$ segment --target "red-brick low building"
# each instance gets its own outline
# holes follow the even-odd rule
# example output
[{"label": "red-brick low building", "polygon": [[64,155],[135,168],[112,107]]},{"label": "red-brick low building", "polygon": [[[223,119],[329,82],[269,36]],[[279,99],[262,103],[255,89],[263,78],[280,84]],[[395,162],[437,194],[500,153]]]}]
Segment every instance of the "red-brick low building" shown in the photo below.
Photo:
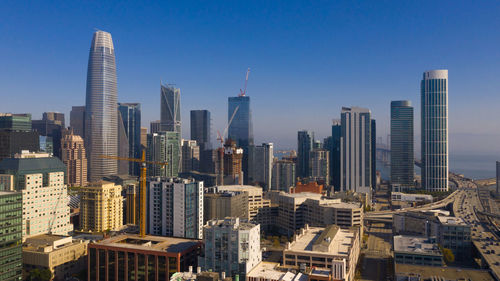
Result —
[{"label": "red-brick low building", "polygon": [[196,267],[197,263],[197,258],[201,252],[202,244],[201,240],[154,236],[149,236],[141,237],[137,235],[119,235],[94,243],[89,244],[88,249],[88,281],[134,280],[157,281],[169,280],[169,278],[173,273],[187,271],[190,265]]}]

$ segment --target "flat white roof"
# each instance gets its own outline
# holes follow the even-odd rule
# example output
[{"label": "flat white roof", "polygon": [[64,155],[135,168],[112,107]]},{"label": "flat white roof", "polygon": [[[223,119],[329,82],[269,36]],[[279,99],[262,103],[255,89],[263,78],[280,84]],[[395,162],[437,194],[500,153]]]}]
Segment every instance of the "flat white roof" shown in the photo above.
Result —
[{"label": "flat white roof", "polygon": [[345,229],[339,229],[332,240],[331,245],[334,245],[329,252],[312,251],[312,247],[314,243],[319,237],[326,228],[314,227],[309,227],[304,234],[297,238],[298,239],[290,244],[290,248],[285,250],[296,252],[303,252],[321,254],[326,254],[338,256],[349,256],[349,250],[352,245],[355,235],[354,231]]}]

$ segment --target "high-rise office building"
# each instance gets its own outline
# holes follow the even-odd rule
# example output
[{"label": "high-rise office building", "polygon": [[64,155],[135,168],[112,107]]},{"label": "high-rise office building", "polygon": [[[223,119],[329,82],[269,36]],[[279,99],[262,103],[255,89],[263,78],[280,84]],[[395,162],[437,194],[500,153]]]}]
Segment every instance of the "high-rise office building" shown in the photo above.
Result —
[{"label": "high-rise office building", "polygon": [[200,157],[200,148],[195,140],[186,140],[182,139],[181,152],[182,150],[181,161],[181,172],[185,173],[193,171],[199,171]]},{"label": "high-rise office building", "polygon": [[329,174],[330,170],[329,163],[329,151],[325,149],[320,148],[316,148],[310,152],[309,160],[309,177],[317,181],[321,181],[328,185],[330,176]]},{"label": "high-rise office building", "polygon": [[115,56],[111,34],[103,31],[95,31],[90,50],[88,63],[87,82],[85,117],[85,142],[88,158],[88,166],[89,178],[93,181],[101,179],[104,176],[117,174],[118,170],[117,160],[101,158],[102,155],[113,156],[118,156],[118,120],[117,99],[117,82]]},{"label": "high-rise office building", "polygon": [[155,177],[150,177],[147,181],[147,232],[152,235],[171,236],[196,239],[201,239],[203,234],[202,230],[203,226],[203,194],[204,190],[203,183],[193,180],[175,178]]},{"label": "high-rise office building", "polygon": [[253,127],[251,110],[250,105],[250,96],[239,96],[237,97],[228,97],[228,124],[230,120],[231,122],[228,128],[228,138],[229,138],[235,141],[237,146],[244,148],[244,149],[253,144]]},{"label": "high-rise office building", "polygon": [[180,150],[180,133],[171,131],[163,131],[148,135],[148,141],[146,153],[146,157],[149,161],[162,162],[166,162],[169,164],[165,166],[157,165],[149,165],[147,170],[149,176],[173,177],[177,177],[180,170],[181,151]]},{"label": "high-rise office building", "polygon": [[330,153],[330,158],[331,182],[334,187],[334,191],[340,191],[341,183],[341,175],[340,177],[341,169],[341,132],[342,134],[341,125],[341,120],[335,119],[337,120],[333,120],[332,129],[332,141]]},{"label": "high-rise office building", "polygon": [[262,261],[262,257],[260,249],[260,225],[256,225],[243,221],[238,218],[227,218],[223,220],[210,220],[204,228],[204,236],[205,248],[204,255],[199,258],[199,265],[206,271],[211,271],[219,273],[225,272],[228,277],[234,277],[238,274],[242,281],[246,279],[246,274]]},{"label": "high-rise office building", "polygon": [[[129,141],[124,122],[122,118],[122,114],[117,109],[118,113],[117,116],[118,120],[117,125],[118,147],[118,157],[122,158],[126,158],[130,157],[129,154]],[[118,161],[117,164],[118,169],[117,174],[122,175],[129,175],[129,161]]]},{"label": "high-rise office building", "polygon": [[147,127],[141,127],[141,139],[140,143],[143,149],[144,148],[147,146],[147,136],[148,132],[147,131]]},{"label": "high-rise office building", "polygon": [[211,150],[211,116],[210,111],[206,110],[190,110],[190,118],[191,140],[196,140],[200,147],[200,151],[207,150]]},{"label": "high-rise office building", "polygon": [[15,280],[22,280],[22,265],[23,261],[22,256],[22,215],[23,211],[22,202],[22,196],[20,192],[12,192],[0,191],[0,206],[2,221],[0,225],[0,231],[4,236],[0,245],[0,264],[2,264],[2,268],[0,270],[0,280],[12,281]]},{"label": "high-rise office building", "polygon": [[296,174],[296,166],[294,162],[289,160],[278,160],[273,163],[272,178],[272,190],[276,190],[288,192],[290,187],[295,186]]},{"label": "high-rise office building", "polygon": [[297,177],[305,178],[309,176],[309,156],[313,146],[314,138],[314,134],[308,131],[303,130],[298,132],[298,138],[297,169]]},{"label": "high-rise office building", "polygon": [[85,106],[72,106],[72,108],[70,114],[70,127],[75,135],[78,135],[85,139]]},{"label": "high-rise office building", "polygon": [[87,186],[79,189],[81,201],[80,204],[80,226],[83,231],[102,232],[109,230],[118,230],[123,224],[123,207],[122,186],[110,182],[100,181],[91,183]]},{"label": "high-rise office building", "polygon": [[372,118],[371,123],[371,173],[371,185],[372,189],[376,189],[377,185],[376,166],[376,120]]},{"label": "high-rise office building", "polygon": [[404,188],[410,188],[414,186],[414,110],[410,101],[405,100],[403,101],[391,101],[391,121],[390,125],[391,131],[391,184],[394,185],[399,185]]},{"label": "high-rise office building", "polygon": [[500,161],[496,161],[496,193],[498,194],[500,190]]},{"label": "high-rise office building", "polygon": [[263,143],[259,146],[250,146],[249,151],[249,183],[254,184],[260,185],[265,191],[271,190],[272,172],[274,154],[273,149],[273,143]]},{"label": "high-rise office building", "polygon": [[[139,103],[119,103],[118,107],[128,140],[129,146],[128,153],[130,158],[141,158],[141,107]],[[129,175],[139,175],[139,164],[134,162],[129,162]]]},{"label": "high-rise office building", "polygon": [[54,155],[54,145],[52,137],[44,136],[40,135],[39,138],[40,153],[41,152],[45,152],[51,154],[49,155]]},{"label": "high-rise office building", "polygon": [[150,124],[150,132],[151,134],[156,133],[162,131],[161,124],[161,120],[154,120],[156,121],[151,121]]},{"label": "high-rise office building", "polygon": [[65,128],[65,118],[64,113],[54,112],[44,112],[42,116],[42,120],[47,120],[54,121],[54,123],[59,125]]},{"label": "high-rise office building", "polygon": [[252,114],[250,104],[250,97],[241,95],[236,97],[228,97],[228,139],[234,140],[237,146],[243,149],[242,169],[245,183],[248,183],[249,169],[249,147],[254,144]]},{"label": "high-rise office building", "polygon": [[64,115],[63,113],[48,112],[44,112],[43,115],[42,120],[32,120],[32,128],[39,133],[40,136],[44,136],[52,138],[53,150],[53,155],[61,159],[61,143],[62,133],[65,128]]},{"label": "high-rise office building", "polygon": [[181,125],[180,102],[180,89],[167,84],[163,85],[162,83],[161,88],[161,131],[173,131],[181,133]]},{"label": "high-rise office building", "polygon": [[204,194],[204,221],[216,219],[223,219],[227,217],[231,217],[248,218],[248,206],[249,202],[247,193],[242,191],[220,191],[215,188],[211,188],[206,192]]},{"label": "high-rise office building", "polygon": [[31,114],[20,114],[0,113],[0,161],[3,159],[12,157],[17,153],[21,153],[22,150],[39,151],[40,147],[40,140],[38,132],[32,130]]},{"label": "high-rise office building", "polygon": [[66,166],[66,182],[68,186],[73,187],[71,186],[81,187],[87,185],[87,162],[86,153],[85,149],[84,142],[81,136],[73,134],[72,130],[69,134],[64,134],[61,144],[62,150],[61,155],[61,159]]},{"label": "high-rise office building", "polygon": [[372,177],[372,167],[371,163],[372,157],[371,114],[369,109],[357,107],[350,107],[352,108],[343,107],[341,113],[341,138],[342,142],[341,147],[341,191],[351,191],[365,193],[371,193]]},{"label": "high-rise office building", "polygon": [[422,179],[422,187],[429,191],[448,191],[448,70],[432,70],[424,72],[421,84],[421,151],[422,167],[421,171]]},{"label": "high-rise office building", "polygon": [[13,176],[11,190],[21,191],[22,195],[23,212],[22,221],[23,240],[32,236],[49,233],[59,235],[66,235],[73,230],[73,226],[70,222],[70,209],[68,205],[68,199],[67,188],[64,183],[65,179],[66,166],[57,157],[51,157],[46,153],[32,153],[24,151],[20,154],[16,154],[14,158],[9,158],[5,159],[0,162],[0,174]]}]

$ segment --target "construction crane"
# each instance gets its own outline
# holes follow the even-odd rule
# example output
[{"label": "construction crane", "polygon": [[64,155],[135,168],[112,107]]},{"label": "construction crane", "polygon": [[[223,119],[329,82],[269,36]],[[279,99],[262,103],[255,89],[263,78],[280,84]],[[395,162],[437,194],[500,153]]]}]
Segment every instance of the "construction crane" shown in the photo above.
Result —
[{"label": "construction crane", "polygon": [[146,172],[147,170],[146,165],[148,164],[165,166],[169,164],[166,162],[146,161],[145,156],[145,150],[142,150],[142,156],[140,159],[134,158],[128,158],[113,156],[105,155],[101,155],[100,158],[117,160],[121,161],[136,162],[141,164],[140,173],[140,222],[139,231],[140,237],[144,237],[146,234]]},{"label": "construction crane", "polygon": [[220,147],[218,152],[219,154],[220,163],[219,164],[217,173],[218,177],[218,184],[222,185],[223,183],[223,169],[224,171],[223,164],[223,160],[224,154],[223,149],[224,143],[224,139],[229,127],[231,124],[239,108],[239,104],[235,109],[230,118],[227,125],[224,130],[222,136],[220,132],[221,131],[217,131],[218,136],[217,139],[220,143]]},{"label": "construction crane", "polygon": [[249,76],[250,70],[250,68],[248,68],[246,74],[245,82],[244,86],[244,90],[240,89],[240,93],[239,96],[241,97],[246,95],[247,84]]}]

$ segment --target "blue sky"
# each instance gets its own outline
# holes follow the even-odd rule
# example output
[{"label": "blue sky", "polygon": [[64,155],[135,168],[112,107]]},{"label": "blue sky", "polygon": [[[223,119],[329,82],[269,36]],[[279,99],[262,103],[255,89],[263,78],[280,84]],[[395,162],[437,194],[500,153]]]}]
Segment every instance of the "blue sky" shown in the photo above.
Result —
[{"label": "blue sky", "polygon": [[255,138],[257,142],[274,142],[279,149],[296,146],[296,131],[309,128],[321,139],[330,133],[331,119],[339,117],[341,107],[353,105],[370,108],[378,123],[378,136],[385,139],[389,131],[389,108],[391,100],[410,99],[416,108],[415,123],[417,139],[419,134],[419,85],[423,70],[449,68],[450,150],[457,153],[500,154],[500,78],[500,2],[496,1],[181,1],[177,2],[119,1],[1,1],[0,6],[0,112],[31,112],[36,120],[45,111],[60,111],[69,114],[71,105],[84,105],[88,53],[94,28],[102,29],[112,34],[116,50],[119,102],[140,102],[143,107],[143,125],[148,126],[150,120],[159,119],[160,80],[180,86],[184,137],[189,137],[189,109],[208,109],[212,112],[214,132],[223,130],[227,116],[227,97],[236,95],[243,85],[246,68],[252,68],[247,91],[252,100]]}]

